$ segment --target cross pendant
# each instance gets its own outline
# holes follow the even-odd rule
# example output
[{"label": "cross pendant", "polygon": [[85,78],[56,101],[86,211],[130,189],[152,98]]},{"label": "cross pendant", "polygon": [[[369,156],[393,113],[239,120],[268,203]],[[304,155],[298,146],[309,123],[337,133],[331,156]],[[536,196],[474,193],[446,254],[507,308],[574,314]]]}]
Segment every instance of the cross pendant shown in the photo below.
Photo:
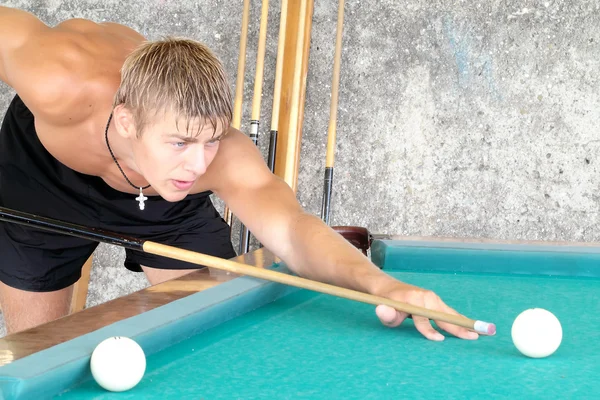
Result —
[{"label": "cross pendant", "polygon": [[145,206],[145,200],[149,199],[147,197],[143,195],[142,189],[140,186],[140,194],[136,199],[139,203],[140,210],[144,210]]}]

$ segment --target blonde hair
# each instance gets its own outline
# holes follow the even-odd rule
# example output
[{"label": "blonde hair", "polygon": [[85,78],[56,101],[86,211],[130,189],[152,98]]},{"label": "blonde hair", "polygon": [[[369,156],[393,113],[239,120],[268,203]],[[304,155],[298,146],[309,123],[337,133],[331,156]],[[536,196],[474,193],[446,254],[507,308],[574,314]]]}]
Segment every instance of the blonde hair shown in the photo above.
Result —
[{"label": "blonde hair", "polygon": [[121,84],[114,98],[114,106],[123,105],[132,112],[139,136],[150,121],[150,113],[171,112],[179,119],[187,119],[187,130],[192,120],[208,121],[213,127],[213,136],[220,122],[225,133],[232,119],[232,99],[231,90],[221,63],[208,47],[194,40],[168,37],[162,40],[144,42],[127,57],[121,70]]}]

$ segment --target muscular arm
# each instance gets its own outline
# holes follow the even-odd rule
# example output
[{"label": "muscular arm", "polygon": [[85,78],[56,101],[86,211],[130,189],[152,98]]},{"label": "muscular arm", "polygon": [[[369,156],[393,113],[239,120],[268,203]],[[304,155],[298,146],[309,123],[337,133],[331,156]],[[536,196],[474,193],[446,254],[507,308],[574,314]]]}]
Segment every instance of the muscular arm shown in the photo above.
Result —
[{"label": "muscular arm", "polygon": [[[207,182],[258,239],[263,244],[277,255],[297,274],[307,278],[369,293],[448,313],[458,314],[434,293],[396,280],[379,269],[358,250],[319,219],[303,211],[297,201],[293,192],[286,183],[271,174],[254,144],[239,131],[232,131],[223,140],[217,154],[207,173]],[[385,325],[392,327],[400,325],[408,315],[386,306],[379,306],[376,311],[379,318]],[[415,326],[423,335],[432,340],[443,340],[444,336],[434,329],[427,317],[413,316]],[[437,320],[437,326],[456,336],[466,339],[476,339],[479,335],[466,329]]]},{"label": "muscular arm", "polygon": [[49,27],[32,14],[18,9],[0,6],[0,79],[11,86],[18,84],[18,67],[24,55],[23,50],[28,48],[38,35],[42,32],[49,30]]},{"label": "muscular arm", "polygon": [[7,64],[12,55],[19,49],[36,33],[48,27],[40,21],[40,20],[31,14],[21,10],[0,6],[0,79],[9,84],[8,71]]},{"label": "muscular arm", "polygon": [[228,205],[234,214],[238,216],[261,243],[283,259],[292,270],[303,277],[371,293],[379,292],[391,279],[374,265],[360,252],[318,218],[305,212],[298,203],[295,195],[286,183],[270,173],[260,154],[252,142],[241,133],[234,131],[222,142],[218,154],[210,168],[210,174],[218,173],[220,178],[215,191]]},{"label": "muscular arm", "polygon": [[50,121],[58,112],[67,82],[67,59],[63,50],[65,46],[60,33],[49,27],[32,14],[18,9],[0,6],[0,79],[16,90],[19,95],[37,117],[43,117]]}]

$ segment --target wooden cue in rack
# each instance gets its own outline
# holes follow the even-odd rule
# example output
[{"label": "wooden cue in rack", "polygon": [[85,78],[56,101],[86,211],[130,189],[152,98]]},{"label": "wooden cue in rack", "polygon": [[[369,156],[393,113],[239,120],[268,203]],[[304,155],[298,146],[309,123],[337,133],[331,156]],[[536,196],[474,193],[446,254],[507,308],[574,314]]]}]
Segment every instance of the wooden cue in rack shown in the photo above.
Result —
[{"label": "wooden cue in rack", "polygon": [[295,51],[293,55],[294,64],[290,98],[291,104],[289,108],[289,117],[287,129],[287,147],[285,150],[285,162],[283,179],[293,187],[289,171],[295,171],[299,154],[299,150],[292,144],[297,143],[297,139],[299,135],[298,128],[300,120],[300,105],[298,100],[301,97],[303,58],[305,44],[304,41],[306,36],[304,30],[307,18],[307,0],[299,0],[299,4],[300,10],[298,14],[298,37],[296,38]]},{"label": "wooden cue in rack", "polygon": [[[249,137],[253,141],[254,145],[258,146],[261,105],[264,70],[264,64],[266,48],[267,32],[269,4],[269,0],[262,0],[258,47],[256,63],[254,87]],[[240,229],[239,250],[239,254],[244,254],[248,252],[250,240],[250,233],[248,229],[245,225],[241,224]]]},{"label": "wooden cue in rack", "polygon": [[275,168],[276,151],[278,134],[279,115],[280,109],[283,72],[286,33],[288,0],[281,0],[281,9],[277,56],[275,74],[274,89],[271,120],[270,139],[267,163],[271,172],[274,172]]},{"label": "wooden cue in rack", "polygon": [[[241,121],[243,98],[243,91],[245,70],[247,41],[249,22],[250,4],[250,0],[244,0],[243,9],[242,23],[239,52],[237,76],[236,81],[236,89],[231,127],[239,130],[241,126]],[[231,211],[227,205],[225,205],[224,214],[226,223],[231,226],[233,217]]]},{"label": "wooden cue in rack", "polygon": [[344,0],[339,0],[338,7],[336,43],[334,61],[330,110],[330,117],[328,129],[328,134],[326,158],[326,164],[324,176],[324,180],[322,206],[321,216],[324,222],[328,225],[330,224],[330,216],[331,212],[330,207],[333,183],[335,146],[336,144],[336,132],[338,101],[340,74],[340,70],[342,47],[342,38],[344,18]]},{"label": "wooden cue in rack", "polygon": [[103,230],[96,229],[6,208],[0,206],[0,220],[23,225],[30,227],[78,237],[85,239],[117,245],[127,248],[190,263],[266,280],[335,296],[373,305],[386,305],[403,312],[428,318],[432,320],[445,322],[467,328],[483,334],[491,335],[495,334],[495,325],[487,322],[473,320],[460,315],[454,315],[427,309],[401,302],[303,278],[272,270],[250,266],[237,262],[150,241],[146,241]]}]

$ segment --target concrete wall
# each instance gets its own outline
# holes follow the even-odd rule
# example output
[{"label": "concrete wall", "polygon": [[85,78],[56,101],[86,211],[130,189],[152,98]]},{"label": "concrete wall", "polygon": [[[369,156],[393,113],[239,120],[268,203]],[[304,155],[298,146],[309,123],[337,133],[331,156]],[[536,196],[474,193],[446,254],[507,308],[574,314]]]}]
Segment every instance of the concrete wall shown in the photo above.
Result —
[{"label": "concrete wall", "polygon": [[[583,241],[599,240],[598,154],[600,117],[598,87],[600,46],[600,5],[585,1],[450,1],[388,0],[380,1],[348,1],[346,5],[332,224],[367,226],[372,232],[440,236]],[[3,4],[30,10],[50,25],[73,16],[127,24],[151,38],[172,35],[188,36],[208,43],[224,61],[233,87],[236,77],[242,1],[127,1],[59,0],[37,1],[7,0]],[[307,210],[318,215],[320,211],[337,12],[337,2],[315,2],[298,199]],[[122,269],[123,253],[112,246],[100,246],[95,262],[88,304],[92,305],[146,286],[144,277]],[[260,146],[266,156],[279,17],[279,3],[272,1],[269,22]],[[250,112],[261,2],[253,0],[245,82],[244,129]],[[13,94],[7,86],[0,86],[0,104],[4,109]]]}]

